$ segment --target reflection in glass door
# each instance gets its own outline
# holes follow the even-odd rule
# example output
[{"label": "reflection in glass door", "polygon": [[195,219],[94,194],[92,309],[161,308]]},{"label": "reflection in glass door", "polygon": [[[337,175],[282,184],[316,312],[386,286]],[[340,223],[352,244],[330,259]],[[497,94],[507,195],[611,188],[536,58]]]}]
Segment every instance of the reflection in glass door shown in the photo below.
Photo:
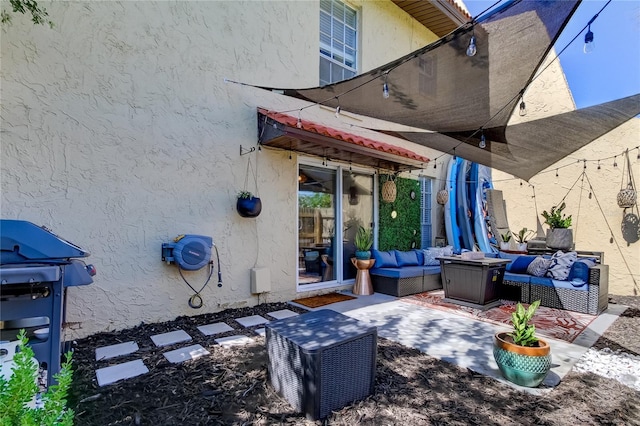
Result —
[{"label": "reflection in glass door", "polygon": [[359,227],[373,228],[373,198],[374,182],[373,175],[355,171],[301,164],[299,168],[298,181],[298,284],[306,287],[315,284],[338,283],[355,278],[356,270],[350,260],[355,254],[354,239]]}]

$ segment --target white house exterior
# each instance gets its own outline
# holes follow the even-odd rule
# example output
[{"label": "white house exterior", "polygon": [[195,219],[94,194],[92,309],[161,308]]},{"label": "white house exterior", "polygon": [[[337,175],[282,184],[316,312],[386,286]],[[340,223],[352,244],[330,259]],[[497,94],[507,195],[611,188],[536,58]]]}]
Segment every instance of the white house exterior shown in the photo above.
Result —
[{"label": "white house exterior", "polygon": [[[26,220],[45,227],[92,253],[89,260],[98,270],[92,285],[68,289],[66,337],[71,338],[152,322],[299,297],[351,285],[354,280],[337,279],[305,287],[299,282],[298,185],[300,165],[368,175],[374,188],[371,214],[375,222],[377,185],[372,168],[311,158],[292,152],[265,149],[239,155],[257,146],[257,107],[266,107],[282,111],[299,108],[301,103],[270,92],[233,83],[228,80],[270,87],[309,87],[319,85],[319,55],[320,11],[322,1],[219,1],[61,2],[44,3],[56,27],[35,26],[24,16],[14,16],[13,25],[3,27],[1,82],[1,217]],[[358,74],[403,55],[440,38],[391,1],[348,1],[357,16],[356,69]],[[174,267],[161,261],[161,246],[182,233],[212,236],[220,255],[223,286],[218,289],[215,277],[203,291],[204,307],[196,311],[186,304],[192,293]],[[561,68],[557,64],[528,100],[531,118],[574,109]],[[529,201],[519,184],[501,183],[495,186],[505,191],[512,227],[533,226]],[[254,219],[240,218],[235,207],[237,193],[244,188],[258,194],[264,203],[261,215]],[[631,294],[627,276],[607,250],[606,260],[611,264],[611,293]],[[441,153],[398,139],[363,131],[364,136],[411,150],[422,156],[437,158]],[[350,118],[333,118],[333,113],[316,108],[305,110],[305,119],[333,120],[332,124],[346,133],[351,127]],[[599,250],[602,227],[596,231],[586,224],[578,235],[578,246]],[[250,287],[252,267],[268,271],[268,292],[253,294]],[[539,207],[548,209],[558,190],[541,188],[549,181],[535,178]],[[446,167],[427,167],[404,177],[430,176],[439,190]],[[184,273],[197,290],[206,279],[206,271]],[[442,210],[433,204],[433,237],[440,235]],[[447,13],[462,22],[469,18],[451,2]],[[637,135],[637,119],[625,133]],[[631,144],[614,135],[620,149]]]}]

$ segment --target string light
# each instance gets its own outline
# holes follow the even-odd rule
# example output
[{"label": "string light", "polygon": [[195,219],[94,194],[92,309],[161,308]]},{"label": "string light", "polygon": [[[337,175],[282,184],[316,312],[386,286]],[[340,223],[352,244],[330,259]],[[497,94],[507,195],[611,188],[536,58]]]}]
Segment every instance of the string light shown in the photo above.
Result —
[{"label": "string light", "polygon": [[385,72],[385,77],[383,87],[383,97],[384,99],[388,99],[390,95],[387,81],[388,71],[386,74]]},{"label": "string light", "polygon": [[300,129],[302,128],[301,114],[301,110],[298,111],[298,116],[297,120],[296,127]]},{"label": "string light", "polygon": [[590,28],[591,23],[597,16],[597,15],[592,18],[592,19],[588,25],[588,30],[586,34],[585,35],[585,43],[583,49],[583,50],[585,54],[591,53],[595,48],[594,35]]},{"label": "string light", "polygon": [[519,107],[519,115],[521,116],[525,116],[527,115],[527,111],[525,102],[524,101],[522,97],[521,100]]},{"label": "string light", "polygon": [[556,169],[556,173],[555,176],[558,177],[559,175],[558,173],[558,169]]},{"label": "string light", "polygon": [[483,129],[481,135],[479,145],[479,147],[482,149],[486,148],[486,138],[484,134],[484,133]]},{"label": "string light", "polygon": [[466,55],[470,57],[472,57],[476,55],[477,51],[476,41],[475,32],[473,31],[466,51]]},{"label": "string light", "polygon": [[341,108],[339,104],[336,108],[335,113],[335,117],[338,118],[340,117],[340,114]]},{"label": "string light", "polygon": [[617,156],[614,156],[614,160],[613,167],[617,167]]},{"label": "string light", "polygon": [[437,163],[435,161],[434,163],[434,169],[438,168],[437,167]]},{"label": "string light", "polygon": [[597,169],[600,170],[601,170],[600,160],[598,160],[598,164]]}]

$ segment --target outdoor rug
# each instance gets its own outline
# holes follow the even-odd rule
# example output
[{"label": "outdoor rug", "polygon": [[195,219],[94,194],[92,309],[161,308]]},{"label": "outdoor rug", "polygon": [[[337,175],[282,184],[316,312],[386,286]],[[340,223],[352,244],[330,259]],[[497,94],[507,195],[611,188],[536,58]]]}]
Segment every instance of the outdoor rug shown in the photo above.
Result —
[{"label": "outdoor rug", "polygon": [[355,297],[344,294],[335,292],[322,295],[309,297],[298,299],[292,300],[292,302],[311,308],[315,308],[326,305],[338,302],[355,299],[357,298]]},{"label": "outdoor rug", "polygon": [[[485,311],[444,301],[444,290],[437,291],[421,293],[401,298],[402,302],[415,304],[432,309],[440,310],[499,325],[511,326],[511,315],[515,310],[517,302],[502,300],[502,305]],[[571,343],[582,333],[597,316],[547,307],[539,307],[536,312],[531,322],[535,325],[537,333],[553,338],[563,340]],[[522,304],[527,309],[528,304]]]}]

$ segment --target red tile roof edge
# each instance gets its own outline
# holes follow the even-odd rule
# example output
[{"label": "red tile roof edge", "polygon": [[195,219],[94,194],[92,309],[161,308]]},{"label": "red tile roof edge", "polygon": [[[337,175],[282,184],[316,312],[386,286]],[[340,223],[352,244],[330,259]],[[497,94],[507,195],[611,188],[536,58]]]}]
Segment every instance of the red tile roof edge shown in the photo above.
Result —
[{"label": "red tile roof edge", "polygon": [[[399,147],[386,143],[328,127],[308,120],[300,119],[301,125],[301,129],[352,144],[361,146],[425,163],[429,163],[430,159],[405,148]],[[261,108],[257,108],[260,113],[282,124],[292,127],[298,127],[298,118],[282,113],[268,110]]]}]

